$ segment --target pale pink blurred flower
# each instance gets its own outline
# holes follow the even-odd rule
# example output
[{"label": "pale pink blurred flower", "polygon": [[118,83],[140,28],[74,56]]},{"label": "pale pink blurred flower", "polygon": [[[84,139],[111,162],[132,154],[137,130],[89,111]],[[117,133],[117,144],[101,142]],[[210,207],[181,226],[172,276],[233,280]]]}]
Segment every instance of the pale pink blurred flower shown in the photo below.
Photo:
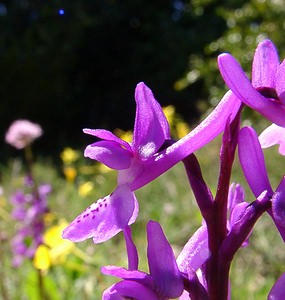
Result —
[{"label": "pale pink blurred flower", "polygon": [[22,149],[29,145],[30,144],[37,138],[41,136],[43,132],[41,127],[37,124],[31,122],[27,120],[17,120],[12,123],[7,132],[5,137],[5,141],[9,144],[13,146],[18,149]]}]

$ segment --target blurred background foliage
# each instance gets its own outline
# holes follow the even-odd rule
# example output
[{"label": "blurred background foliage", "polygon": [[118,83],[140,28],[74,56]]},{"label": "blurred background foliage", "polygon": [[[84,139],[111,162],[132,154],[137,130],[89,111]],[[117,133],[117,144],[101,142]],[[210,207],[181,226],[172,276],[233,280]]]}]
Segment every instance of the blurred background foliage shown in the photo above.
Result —
[{"label": "blurred background foliage", "polygon": [[[102,127],[112,130],[118,127],[127,130],[132,128],[135,110],[134,91],[137,83],[143,81],[152,89],[158,101],[164,106],[171,104],[175,106],[176,111],[191,125],[220,100],[226,89],[217,69],[216,59],[218,54],[225,51],[231,52],[243,65],[249,71],[255,47],[260,40],[269,37],[284,55],[285,36],[281,33],[285,28],[284,14],[285,8],[283,0],[232,0],[228,1],[208,0],[160,0],[147,2],[142,0],[125,1],[113,0],[53,0],[49,1],[37,0],[0,0],[0,114],[1,130],[0,135],[3,141],[5,131],[15,118],[25,118],[41,124],[45,131],[44,139],[37,141],[35,146],[40,148],[41,153],[56,156],[67,144],[77,148],[82,147],[88,143],[81,129],[85,127],[97,128]],[[2,159],[7,151],[7,146],[3,145],[1,151]]]}]

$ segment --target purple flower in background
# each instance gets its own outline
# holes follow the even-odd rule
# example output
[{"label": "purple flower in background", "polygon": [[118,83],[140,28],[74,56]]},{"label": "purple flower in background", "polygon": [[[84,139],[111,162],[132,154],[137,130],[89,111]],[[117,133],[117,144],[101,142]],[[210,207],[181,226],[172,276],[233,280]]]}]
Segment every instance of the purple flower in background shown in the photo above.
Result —
[{"label": "purple flower in background", "polygon": [[258,198],[264,192],[270,201],[271,198],[272,208],[268,209],[268,212],[272,218],[284,241],[285,241],[285,177],[283,177],[275,192],[272,189],[267,173],[263,152],[256,133],[254,129],[250,127],[245,127],[240,130],[239,136],[238,147],[239,158],[242,168],[247,181],[255,197]]},{"label": "purple flower in background", "polygon": [[165,236],[159,223],[150,220],[147,226],[147,239],[148,241],[147,254],[149,266],[149,274],[138,270],[137,250],[131,238],[130,232],[125,231],[126,241],[129,260],[129,266],[133,267],[128,269],[114,266],[106,266],[102,268],[102,272],[106,275],[110,275],[118,277],[124,280],[113,285],[104,292],[102,299],[105,300],[133,299],[142,300],[165,300],[179,297],[182,293],[184,288],[183,279],[179,271],[172,249]]},{"label": "purple flower in background", "polygon": [[25,193],[21,191],[17,191],[12,198],[11,201],[14,207],[12,213],[12,217],[18,222],[17,227],[17,231],[12,241],[12,250],[14,254],[13,265],[17,267],[20,266],[24,258],[32,258],[37,248],[42,242],[42,237],[44,230],[44,215],[48,212],[47,197],[51,190],[50,185],[40,185],[36,192],[29,193]]},{"label": "purple flower in background", "polygon": [[260,43],[256,49],[253,61],[252,70],[252,81],[249,80],[239,64],[234,57],[227,53],[221,54],[218,58],[219,69],[227,85],[240,100],[264,116],[272,122],[280,126],[285,127],[285,60],[280,64],[277,51],[273,43],[269,40],[265,40]]},{"label": "purple flower in background", "polygon": [[7,132],[5,136],[5,141],[9,144],[13,146],[18,149],[22,149],[31,144],[35,139],[39,138],[42,134],[42,128],[37,124],[31,122],[27,120],[17,120],[12,123]]},{"label": "purple flower in background", "polygon": [[102,140],[88,146],[85,151],[85,156],[97,160],[118,171],[118,185],[113,193],[91,205],[64,230],[63,237],[77,242],[93,237],[94,243],[104,242],[134,222],[138,213],[138,203],[133,192],[153,180],[190,154],[205,145],[223,131],[229,116],[233,119],[238,111],[241,103],[231,92],[227,93],[216,108],[205,120],[186,136],[177,142],[170,142],[169,126],[163,111],[150,90],[143,82],[136,86],[135,99],[137,105],[133,139],[132,143],[127,143],[108,131],[99,129],[95,130],[85,129],[85,133],[95,136]]}]

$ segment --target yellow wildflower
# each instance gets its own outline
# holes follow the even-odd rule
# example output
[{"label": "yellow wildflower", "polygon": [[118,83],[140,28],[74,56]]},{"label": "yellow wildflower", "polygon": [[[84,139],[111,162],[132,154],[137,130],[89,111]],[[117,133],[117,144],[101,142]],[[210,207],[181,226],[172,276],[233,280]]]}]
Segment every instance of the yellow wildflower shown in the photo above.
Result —
[{"label": "yellow wildflower", "polygon": [[61,236],[63,229],[69,224],[64,220],[60,220],[59,224],[53,226],[46,231],[43,238],[43,243],[37,249],[35,254],[33,263],[34,263],[35,268],[42,270],[48,270],[52,265],[56,265],[64,263],[67,255],[72,252],[75,246],[71,241],[62,238]]},{"label": "yellow wildflower", "polygon": [[77,170],[73,167],[64,167],[63,170],[63,172],[67,181],[70,182],[74,182],[75,179],[77,175]]},{"label": "yellow wildflower", "polygon": [[69,147],[67,147],[62,151],[60,156],[64,164],[70,164],[74,162],[79,159],[79,155],[78,151],[76,151]]},{"label": "yellow wildflower", "polygon": [[80,184],[79,187],[78,191],[80,196],[83,197],[84,197],[88,196],[93,189],[94,186],[92,182],[91,181],[87,181],[87,182]]}]

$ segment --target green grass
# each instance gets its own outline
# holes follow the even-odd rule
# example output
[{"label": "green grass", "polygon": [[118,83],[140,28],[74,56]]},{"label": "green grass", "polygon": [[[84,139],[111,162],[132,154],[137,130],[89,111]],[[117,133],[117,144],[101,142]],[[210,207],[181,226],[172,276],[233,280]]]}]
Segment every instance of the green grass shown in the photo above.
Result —
[{"label": "green grass", "polygon": [[[179,164],[172,169],[136,192],[140,207],[140,212],[137,221],[133,226],[134,239],[139,250],[141,270],[147,271],[145,229],[149,219],[159,221],[176,254],[180,251],[189,238],[201,224],[201,216],[187,180],[182,164]],[[50,300],[65,299],[69,300],[78,299],[101,299],[101,292],[117,279],[105,276],[100,273],[100,267],[109,264],[127,266],[123,237],[121,233],[112,240],[95,246],[90,240],[75,245],[84,255],[83,259],[71,253],[64,264],[52,267],[44,276],[44,285]],[[284,271],[285,247],[268,216],[264,215],[258,222],[250,239],[250,246],[240,250],[234,260],[231,271],[231,287],[233,300],[244,299],[252,300],[266,299],[269,290],[276,279]],[[3,195],[0,201],[1,215],[0,231],[1,247],[0,252],[1,268],[0,272],[1,280],[1,290],[0,299],[9,300],[39,299],[38,294],[38,275],[30,261],[26,261],[20,269],[14,269],[11,265],[11,252],[9,243],[15,231],[14,221],[8,217],[12,207],[9,202],[9,196],[16,187],[21,185],[23,167],[20,161],[12,161],[1,167]],[[110,193],[116,185],[116,176],[115,172],[103,174],[97,173],[79,176],[78,180],[74,184],[66,182],[58,166],[54,166],[50,161],[46,162],[39,160],[35,167],[35,174],[39,181],[51,183],[53,187],[53,191],[49,198],[51,210],[54,216],[55,220],[63,218],[70,221],[94,201]],[[206,181],[215,193],[219,168],[218,159],[220,139],[219,138],[197,153]],[[285,169],[285,158],[278,156],[276,148],[264,150],[268,167],[272,174],[272,184],[274,188],[278,185]],[[245,187],[248,202],[254,201],[254,197],[247,186],[239,167],[238,159],[234,166],[232,181],[239,182]],[[94,189],[88,197],[83,198],[78,195],[78,182],[90,179],[94,184]]]}]

